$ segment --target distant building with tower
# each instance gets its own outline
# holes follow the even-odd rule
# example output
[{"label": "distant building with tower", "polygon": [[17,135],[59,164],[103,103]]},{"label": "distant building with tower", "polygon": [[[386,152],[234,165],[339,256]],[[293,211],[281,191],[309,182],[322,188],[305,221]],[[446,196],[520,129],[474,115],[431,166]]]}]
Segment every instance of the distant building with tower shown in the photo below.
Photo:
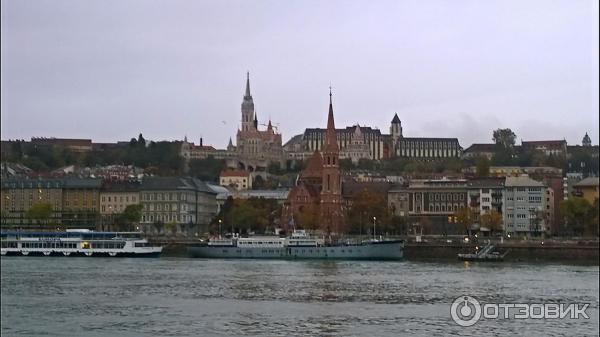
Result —
[{"label": "distant building with tower", "polygon": [[[377,160],[394,157],[418,158],[428,160],[442,158],[461,157],[462,149],[457,138],[440,138],[404,137],[402,125],[399,117],[396,113],[391,122],[389,134],[382,134],[379,129],[358,125],[335,130],[341,159],[349,158],[355,163],[362,158]],[[295,136],[283,146],[288,159],[307,159],[315,151],[320,151],[324,145],[326,129],[316,128],[309,128],[301,135]]]},{"label": "distant building with tower", "polygon": [[250,88],[249,73],[247,73],[246,86],[241,106],[241,127],[237,130],[235,146],[231,138],[226,149],[216,149],[211,146],[202,145],[202,138],[199,145],[188,142],[186,137],[181,146],[181,156],[187,159],[202,159],[211,156],[217,159],[226,159],[229,167],[248,170],[252,172],[257,170],[264,171],[272,162],[282,166],[284,162],[282,142],[282,135],[278,132],[277,127],[272,124],[270,119],[266,125],[266,130],[260,130],[258,118]]}]

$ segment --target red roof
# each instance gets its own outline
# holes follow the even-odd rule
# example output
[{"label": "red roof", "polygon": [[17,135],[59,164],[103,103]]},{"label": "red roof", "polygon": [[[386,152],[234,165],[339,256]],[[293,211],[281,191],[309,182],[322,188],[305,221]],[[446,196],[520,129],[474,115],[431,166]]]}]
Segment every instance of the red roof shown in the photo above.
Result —
[{"label": "red roof", "polygon": [[322,167],[323,167],[321,154],[318,152],[316,150],[309,160],[306,166],[300,175],[300,178],[322,178]]}]

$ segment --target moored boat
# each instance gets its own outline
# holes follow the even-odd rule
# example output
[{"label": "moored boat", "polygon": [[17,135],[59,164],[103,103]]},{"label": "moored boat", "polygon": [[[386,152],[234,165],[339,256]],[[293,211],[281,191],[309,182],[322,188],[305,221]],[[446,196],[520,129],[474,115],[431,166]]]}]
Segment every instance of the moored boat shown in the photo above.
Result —
[{"label": "moored boat", "polygon": [[219,239],[211,241],[205,244],[188,247],[188,251],[192,257],[209,258],[239,258],[262,259],[360,259],[383,260],[397,260],[403,258],[404,241],[400,240],[379,241],[373,240],[365,242],[353,243],[348,242],[333,244],[327,244],[321,239],[313,239],[304,231],[295,231],[290,238],[282,238],[274,236],[268,236],[245,238],[234,238],[227,240]]},{"label": "moored boat", "polygon": [[133,257],[155,257],[160,255],[163,247],[153,246],[144,238],[140,232],[102,232],[80,229],[74,229],[61,232],[8,231],[0,233],[0,249],[1,255],[46,256],[99,256],[120,257],[124,256]]},{"label": "moored boat", "polygon": [[495,246],[489,243],[481,249],[476,248],[476,252],[472,253],[459,253],[458,256],[459,260],[466,261],[503,261],[505,256],[508,254],[508,250],[502,253],[495,251]]}]

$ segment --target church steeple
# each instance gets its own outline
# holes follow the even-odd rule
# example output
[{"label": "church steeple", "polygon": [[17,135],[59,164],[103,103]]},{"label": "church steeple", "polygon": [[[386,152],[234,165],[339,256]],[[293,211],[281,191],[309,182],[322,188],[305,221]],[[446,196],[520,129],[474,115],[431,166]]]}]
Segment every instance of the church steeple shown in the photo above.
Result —
[{"label": "church steeple", "polygon": [[253,99],[250,93],[249,74],[248,71],[247,76],[246,87],[245,92],[241,106],[242,116],[242,131],[248,131],[252,129],[252,128],[256,129],[255,123],[253,121],[253,116],[256,120]]},{"label": "church steeple", "polygon": [[329,96],[330,94],[329,110],[328,117],[326,134],[324,147],[324,151],[333,152],[337,152],[339,151],[336,134],[335,128],[333,111],[332,102],[332,97],[331,86],[330,91]]},{"label": "church steeple", "polygon": [[333,112],[331,86],[330,88],[330,97],[327,127],[325,137],[325,141],[322,151],[322,181],[320,213],[319,220],[323,230],[327,233],[343,233],[344,217],[341,205],[341,177],[339,163],[339,147],[337,141]]},{"label": "church steeple", "polygon": [[254,117],[254,123],[253,121],[254,129],[258,130],[256,129],[258,129],[258,124],[257,113],[255,110]]},{"label": "church steeple", "polygon": [[249,76],[249,72],[247,72],[247,77],[246,88],[244,98],[248,98],[250,99],[252,98],[250,92]]}]

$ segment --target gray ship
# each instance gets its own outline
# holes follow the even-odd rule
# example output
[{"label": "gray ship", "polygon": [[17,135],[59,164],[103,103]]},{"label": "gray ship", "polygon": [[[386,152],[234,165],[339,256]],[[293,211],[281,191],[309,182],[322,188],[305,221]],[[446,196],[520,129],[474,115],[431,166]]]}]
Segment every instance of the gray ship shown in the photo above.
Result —
[{"label": "gray ship", "polygon": [[398,260],[403,258],[404,241],[400,240],[381,241],[375,240],[353,244],[349,243],[332,245],[325,245],[323,240],[312,239],[305,231],[295,231],[290,238],[270,237],[235,238],[227,240],[212,240],[206,244],[188,247],[188,252],[192,257],[207,258],[236,258],[265,259],[353,259],[376,260]]}]

